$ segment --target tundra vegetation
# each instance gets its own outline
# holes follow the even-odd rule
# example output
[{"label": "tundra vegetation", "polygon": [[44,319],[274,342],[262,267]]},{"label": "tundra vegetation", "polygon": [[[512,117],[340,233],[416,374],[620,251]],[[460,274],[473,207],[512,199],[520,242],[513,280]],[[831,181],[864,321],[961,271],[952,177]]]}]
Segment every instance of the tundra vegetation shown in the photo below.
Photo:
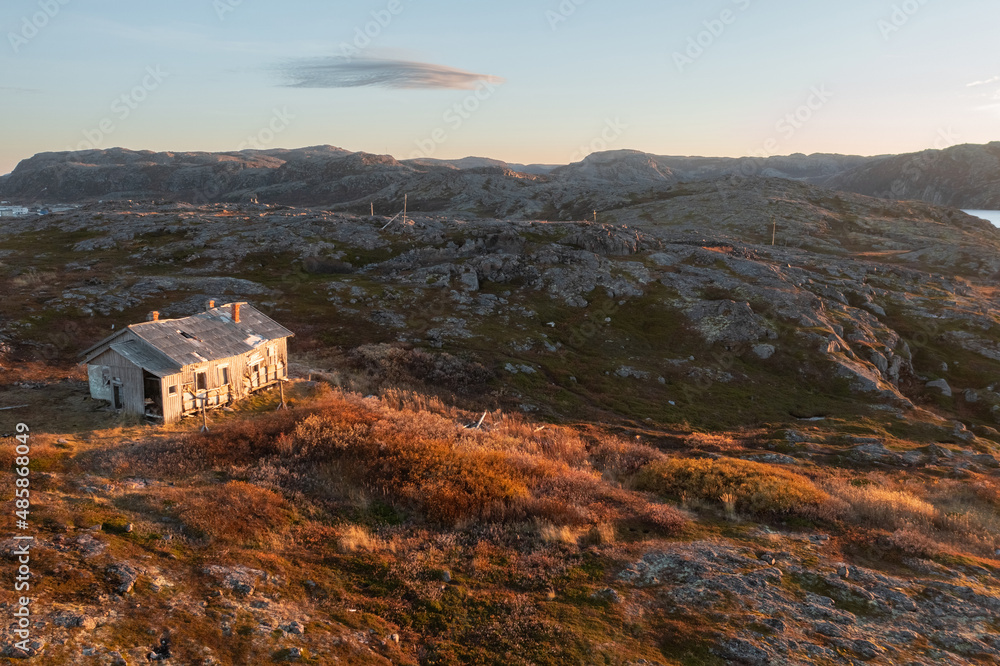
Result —
[{"label": "tundra vegetation", "polygon": [[[45,663],[524,664],[987,664],[999,657],[1000,397],[1000,324],[995,311],[1000,234],[974,218],[921,203],[898,204],[765,179],[722,193],[715,184],[683,185],[669,197],[622,202],[615,225],[471,220],[417,214],[406,224],[321,210],[246,205],[104,204],[0,227],[0,401],[2,424],[27,423],[32,428],[33,652]],[[192,419],[163,429],[133,422],[90,400],[74,355],[110,331],[159,310],[164,318],[194,313],[207,300],[249,300],[294,332],[286,410],[273,390],[209,415],[209,432]],[[14,466],[13,426],[1,425],[0,466]],[[13,542],[6,540],[0,565],[14,571]],[[8,641],[2,659],[26,656]],[[0,591],[0,602],[15,603],[13,588]],[[0,486],[10,507],[15,487]]]}]

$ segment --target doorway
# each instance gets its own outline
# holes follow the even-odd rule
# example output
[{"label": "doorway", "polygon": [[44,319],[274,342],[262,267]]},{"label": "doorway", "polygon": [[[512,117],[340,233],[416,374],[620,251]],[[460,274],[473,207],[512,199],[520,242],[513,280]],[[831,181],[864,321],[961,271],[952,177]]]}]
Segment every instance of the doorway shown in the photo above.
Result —
[{"label": "doorway", "polygon": [[163,407],[162,386],[160,378],[145,371],[143,372],[144,400],[144,415],[148,418],[159,420],[163,418]]}]

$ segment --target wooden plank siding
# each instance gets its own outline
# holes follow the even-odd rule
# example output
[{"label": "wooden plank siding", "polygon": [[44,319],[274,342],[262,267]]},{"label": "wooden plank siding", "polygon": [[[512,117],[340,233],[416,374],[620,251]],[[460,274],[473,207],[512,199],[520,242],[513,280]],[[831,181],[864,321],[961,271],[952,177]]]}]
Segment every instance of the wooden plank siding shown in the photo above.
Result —
[{"label": "wooden plank siding", "polygon": [[143,370],[113,350],[109,349],[91,361],[90,365],[96,365],[110,370],[109,377],[113,386],[118,384],[121,394],[123,410],[130,413],[144,415],[145,411],[145,403]]}]

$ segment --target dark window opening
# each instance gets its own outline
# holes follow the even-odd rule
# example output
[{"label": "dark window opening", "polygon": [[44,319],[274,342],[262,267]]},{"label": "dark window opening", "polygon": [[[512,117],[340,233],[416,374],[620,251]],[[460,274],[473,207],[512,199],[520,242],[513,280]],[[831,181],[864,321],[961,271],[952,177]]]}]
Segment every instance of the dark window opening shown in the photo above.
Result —
[{"label": "dark window opening", "polygon": [[223,386],[228,385],[230,382],[229,371],[229,367],[221,367],[220,370],[221,378],[221,382]]},{"label": "dark window opening", "polygon": [[168,395],[176,395],[177,391],[177,386],[169,386],[168,389]]},{"label": "dark window opening", "polygon": [[201,391],[207,390],[207,373],[203,372],[197,372],[196,375],[196,390]]}]

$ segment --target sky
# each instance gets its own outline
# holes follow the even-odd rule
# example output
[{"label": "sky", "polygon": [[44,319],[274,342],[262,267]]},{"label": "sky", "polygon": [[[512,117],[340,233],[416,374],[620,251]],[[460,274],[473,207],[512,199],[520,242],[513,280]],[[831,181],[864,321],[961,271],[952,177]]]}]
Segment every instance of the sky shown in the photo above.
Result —
[{"label": "sky", "polygon": [[995,45],[1000,6],[995,0],[715,0],[695,3],[670,0],[507,0],[503,2],[424,0],[5,0],[0,7],[0,175],[37,152],[119,147],[160,151],[226,151],[330,145],[400,158],[486,156],[514,163],[566,164],[599,150],[635,149],[662,155],[736,156],[826,152],[875,155],[1000,140],[1000,52]]}]

